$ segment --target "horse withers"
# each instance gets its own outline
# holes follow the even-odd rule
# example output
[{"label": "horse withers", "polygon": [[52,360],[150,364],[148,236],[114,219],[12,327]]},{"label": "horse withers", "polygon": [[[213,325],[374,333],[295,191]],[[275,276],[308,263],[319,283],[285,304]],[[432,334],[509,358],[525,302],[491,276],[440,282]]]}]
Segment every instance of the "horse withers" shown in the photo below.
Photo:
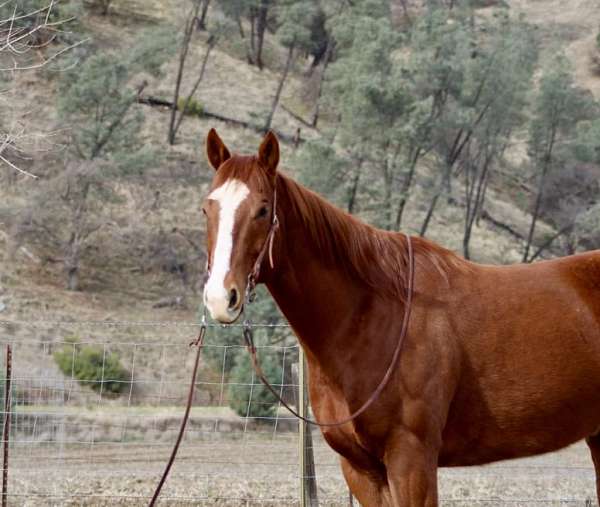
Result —
[{"label": "horse withers", "polygon": [[[363,506],[437,506],[437,467],[475,465],[553,451],[586,438],[600,480],[600,252],[596,251],[530,265],[492,266],[472,263],[423,238],[411,238],[414,255],[414,290],[410,321],[399,360],[386,387],[366,412],[345,425],[321,428],[326,441],[341,457],[342,470],[351,491]],[[208,159],[216,171],[203,210],[207,217],[207,248],[210,273],[203,297],[212,317],[225,324],[237,320],[244,304],[247,280],[271,231],[275,211],[280,225],[271,245],[273,263],[262,260],[257,281],[265,284],[293,329],[305,351],[308,365],[310,398],[317,421],[341,421],[361,407],[379,385],[400,338],[407,297],[409,265],[406,235],[376,229],[358,220],[278,171],[279,147],[275,134],[268,132],[255,156],[232,155],[214,130],[209,131],[206,143]]]}]

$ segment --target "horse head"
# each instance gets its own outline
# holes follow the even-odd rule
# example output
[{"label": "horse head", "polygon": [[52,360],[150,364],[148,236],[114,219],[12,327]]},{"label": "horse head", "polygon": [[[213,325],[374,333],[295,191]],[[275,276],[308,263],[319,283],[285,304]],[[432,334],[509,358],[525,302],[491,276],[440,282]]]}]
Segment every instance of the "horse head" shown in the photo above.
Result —
[{"label": "horse head", "polygon": [[268,132],[259,147],[257,155],[249,156],[232,155],[214,129],[210,129],[206,141],[207,158],[215,171],[208,195],[204,201],[202,209],[207,221],[207,260],[209,276],[204,290],[204,302],[212,318],[222,323],[233,323],[240,315],[246,298],[257,280],[264,254],[270,246],[277,223],[275,211],[275,183],[279,158],[279,146],[277,138],[272,132]]}]

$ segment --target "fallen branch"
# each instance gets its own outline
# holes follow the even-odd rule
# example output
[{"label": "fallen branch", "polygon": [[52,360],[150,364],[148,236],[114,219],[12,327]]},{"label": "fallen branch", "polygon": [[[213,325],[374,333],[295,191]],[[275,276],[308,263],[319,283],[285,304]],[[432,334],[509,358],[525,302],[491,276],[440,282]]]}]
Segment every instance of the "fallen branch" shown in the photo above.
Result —
[{"label": "fallen branch", "polygon": [[480,217],[512,235],[514,237],[520,240],[525,240],[525,237],[520,233],[515,230],[510,226],[498,220],[493,217],[485,210],[483,210]]},{"label": "fallen branch", "polygon": [[[264,129],[262,127],[252,123],[214,113],[204,109],[201,115],[196,116],[215,119],[222,122],[237,126],[254,130],[260,133],[264,133]],[[154,107],[164,107],[170,111],[174,106],[173,102],[165,99],[147,95],[145,96],[139,95],[137,99],[138,103]],[[273,129],[270,129],[275,132],[279,139],[284,142],[291,143],[297,142],[296,137]],[[304,142],[304,140],[300,138],[300,142]]]},{"label": "fallen branch", "polygon": [[282,104],[281,103],[280,107],[297,121],[307,127],[313,130],[318,130],[312,124]]}]

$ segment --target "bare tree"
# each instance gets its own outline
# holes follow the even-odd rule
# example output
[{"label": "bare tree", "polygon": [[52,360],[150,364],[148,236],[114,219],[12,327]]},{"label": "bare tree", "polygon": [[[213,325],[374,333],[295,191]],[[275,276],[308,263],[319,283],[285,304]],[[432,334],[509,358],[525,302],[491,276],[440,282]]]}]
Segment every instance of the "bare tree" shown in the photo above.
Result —
[{"label": "bare tree", "polygon": [[547,67],[540,81],[540,87],[535,103],[534,112],[529,129],[529,142],[530,156],[538,175],[537,185],[532,213],[532,217],[523,255],[523,262],[531,262],[530,253],[538,220],[542,209],[542,204],[546,190],[546,183],[552,172],[563,165],[560,155],[561,146],[568,142],[569,136],[576,126],[577,122],[584,119],[586,111],[590,110],[589,104],[583,98],[576,87],[566,58],[562,54],[558,54]]},{"label": "bare tree", "polygon": [[323,59],[322,67],[318,77],[317,92],[315,107],[313,113],[312,118],[310,122],[312,126],[316,128],[318,123],[320,111],[320,99],[321,99],[326,72],[331,59],[335,44],[334,38],[328,37],[325,53]]},{"label": "bare tree", "polygon": [[200,30],[206,30],[206,19],[208,11],[208,10],[211,0],[203,0],[203,2],[201,14],[198,20],[197,21],[197,28]]},{"label": "bare tree", "polygon": [[[46,151],[54,145],[53,138],[57,132],[40,132],[31,126],[32,111],[17,111],[11,93],[17,92],[11,82],[22,72],[33,71],[49,65],[62,55],[87,41],[64,43],[61,36],[65,34],[67,25],[74,17],[61,17],[57,7],[57,0],[49,0],[46,6],[32,10],[23,10],[19,0],[0,2],[0,75],[8,84],[7,88],[0,92],[0,101],[4,113],[0,121],[0,161],[12,170],[31,178],[37,177],[25,169],[18,162],[28,158],[31,151]],[[52,49],[60,40],[61,44]]]},{"label": "bare tree", "polygon": [[264,37],[267,27],[267,17],[270,4],[270,0],[260,0],[257,10],[256,23],[256,39],[255,50],[256,64],[261,71],[264,66],[262,55],[264,43]]},{"label": "bare tree", "polygon": [[168,131],[168,140],[169,144],[173,145],[175,141],[177,110],[180,94],[181,84],[193,34],[195,24],[199,14],[200,8],[202,4],[201,0],[194,0],[193,5],[185,21],[183,38],[180,50],[179,61],[175,85],[173,101]]},{"label": "bare tree", "polygon": [[[175,104],[172,115],[176,117],[175,123],[172,128],[172,138],[174,143],[176,135],[185,116],[188,112],[194,95],[203,79],[210,54],[217,42],[217,35],[210,35],[207,41],[205,53],[203,58],[198,76],[186,98],[181,108],[179,108],[178,104]],[[177,115],[177,109],[181,109],[178,118]]]},{"label": "bare tree", "polygon": [[264,129],[265,131],[270,130],[273,119],[276,110],[279,103],[285,82],[287,78],[292,65],[294,53],[295,43],[294,41],[289,47],[285,65],[284,70],[280,78],[278,85],[272,104],[269,114],[265,123]]},{"label": "bare tree", "polygon": [[106,169],[105,164],[95,161],[79,161],[71,164],[57,177],[43,182],[38,191],[30,200],[29,205],[18,213],[11,235],[17,248],[23,243],[39,247],[39,251],[44,252],[43,262],[57,263],[63,266],[69,290],[79,290],[79,273],[82,260],[91,247],[91,240],[99,230],[110,222],[106,204],[106,196],[112,194],[112,188],[102,173]]}]

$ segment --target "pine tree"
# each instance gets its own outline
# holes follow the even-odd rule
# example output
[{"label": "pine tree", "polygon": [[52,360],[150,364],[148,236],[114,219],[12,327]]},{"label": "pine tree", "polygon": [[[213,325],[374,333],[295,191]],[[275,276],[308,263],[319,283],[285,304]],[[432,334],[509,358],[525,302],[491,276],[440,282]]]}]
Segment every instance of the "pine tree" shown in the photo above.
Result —
[{"label": "pine tree", "polygon": [[560,160],[560,146],[564,141],[566,137],[575,131],[577,123],[585,118],[586,113],[590,110],[589,105],[576,88],[568,61],[563,54],[559,53],[547,63],[540,83],[539,90],[535,100],[533,115],[529,128],[529,149],[530,157],[538,173],[538,180],[530,227],[523,254],[523,262],[530,261],[530,251],[541,209],[542,200],[544,195],[545,185],[549,173],[557,167]]}]

